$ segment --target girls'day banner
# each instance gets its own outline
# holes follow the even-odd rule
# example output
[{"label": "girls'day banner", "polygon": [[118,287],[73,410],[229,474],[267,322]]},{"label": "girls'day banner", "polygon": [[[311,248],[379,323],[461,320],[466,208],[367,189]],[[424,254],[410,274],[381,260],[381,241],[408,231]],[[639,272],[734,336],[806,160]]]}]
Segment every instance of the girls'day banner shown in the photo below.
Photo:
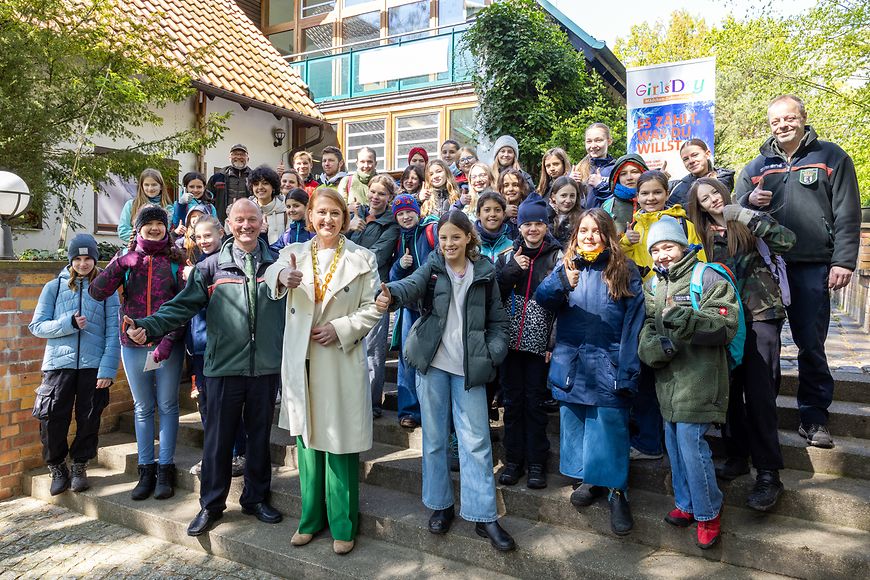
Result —
[{"label": "girls'day banner", "polygon": [[679,154],[680,145],[688,139],[696,138],[703,139],[713,153],[715,100],[715,57],[627,69],[627,152],[640,154],[651,169],[661,169],[665,166],[672,179],[679,179],[687,173]]}]

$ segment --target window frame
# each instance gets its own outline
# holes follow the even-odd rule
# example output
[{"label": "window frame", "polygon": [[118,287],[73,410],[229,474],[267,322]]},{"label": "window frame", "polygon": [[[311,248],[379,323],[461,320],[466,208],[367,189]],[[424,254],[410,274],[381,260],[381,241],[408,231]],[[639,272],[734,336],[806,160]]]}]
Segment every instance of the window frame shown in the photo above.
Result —
[{"label": "window frame", "polygon": [[[440,153],[440,146],[444,139],[441,138],[443,131],[443,119],[444,107],[438,107],[404,111],[392,112],[391,133],[393,138],[392,149],[392,161],[395,162],[400,159],[398,152],[399,142],[399,120],[406,118],[433,114],[437,115],[437,120],[434,126],[436,130],[435,145],[435,157],[430,154],[430,159],[435,159]],[[393,171],[403,170],[408,164],[395,163]]]}]

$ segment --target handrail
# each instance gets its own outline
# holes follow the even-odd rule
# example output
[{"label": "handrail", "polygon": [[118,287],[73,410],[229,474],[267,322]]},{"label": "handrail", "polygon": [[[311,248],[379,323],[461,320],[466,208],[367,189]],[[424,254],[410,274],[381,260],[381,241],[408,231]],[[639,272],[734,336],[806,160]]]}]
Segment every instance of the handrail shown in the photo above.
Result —
[{"label": "handrail", "polygon": [[[320,56],[336,56],[343,53],[325,54],[334,51],[341,51],[348,48],[371,43],[386,41],[407,36],[416,35],[435,31],[453,29],[450,31],[455,33],[456,29],[465,30],[473,22],[474,17],[462,23],[442,26],[412,31],[381,37],[330,47],[315,49],[303,52],[281,56],[287,61],[308,55],[317,54]],[[377,48],[373,46],[368,48]]]}]

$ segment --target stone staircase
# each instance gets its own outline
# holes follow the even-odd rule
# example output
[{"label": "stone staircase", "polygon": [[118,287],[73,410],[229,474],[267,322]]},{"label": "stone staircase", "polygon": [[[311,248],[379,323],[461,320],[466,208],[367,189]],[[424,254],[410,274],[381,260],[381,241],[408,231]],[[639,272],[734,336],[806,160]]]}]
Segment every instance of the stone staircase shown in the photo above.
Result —
[{"label": "stone staircase", "polygon": [[[102,437],[97,463],[90,470],[92,489],[83,493],[50,497],[48,476],[41,471],[28,478],[27,492],[39,499],[53,502],[188,547],[203,550],[280,576],[303,577],[404,578],[410,577],[481,578],[685,578],[706,577],[753,578],[780,576],[833,579],[865,577],[870,569],[870,378],[865,374],[837,373],[837,402],[832,406],[830,427],[838,446],[832,450],[809,449],[795,431],[797,419],[794,403],[796,375],[786,375],[779,403],[780,436],[787,468],[781,474],[786,490],[773,514],[759,514],[743,506],[753,482],[749,475],[722,485],[725,495],[722,542],[714,550],[702,551],[695,546],[695,528],[676,529],[662,520],[673,505],[667,460],[632,462],[629,492],[636,526],[629,536],[620,539],[610,532],[608,506],[603,500],[578,513],[568,501],[572,487],[558,472],[558,415],[550,415],[551,453],[549,487],[543,490],[498,486],[497,495],[503,526],[515,536],[519,550],[508,554],[498,553],[474,533],[473,525],[458,519],[447,536],[433,536],[427,532],[428,510],[421,504],[421,432],[399,428],[395,412],[387,411],[374,424],[374,447],[360,458],[360,535],[356,549],[346,557],[335,556],[328,532],[303,548],[292,548],[288,542],[298,523],[301,504],[293,439],[274,425],[270,442],[273,462],[272,504],[286,515],[279,525],[266,525],[240,513],[241,478],[234,479],[225,516],[211,532],[197,539],[186,536],[186,527],[198,510],[199,479],[187,472],[201,458],[202,426],[184,387],[181,394],[187,408],[182,415],[176,459],[180,474],[176,496],[170,500],[134,502],[128,497],[136,479],[136,450],[131,412],[122,418],[119,431]],[[497,471],[501,466],[505,449],[497,441],[493,446]],[[710,436],[714,452],[722,447],[717,433]],[[395,381],[395,360],[388,365],[388,380]],[[395,406],[394,395],[388,393],[386,407]],[[458,498],[458,474],[452,474]]]}]

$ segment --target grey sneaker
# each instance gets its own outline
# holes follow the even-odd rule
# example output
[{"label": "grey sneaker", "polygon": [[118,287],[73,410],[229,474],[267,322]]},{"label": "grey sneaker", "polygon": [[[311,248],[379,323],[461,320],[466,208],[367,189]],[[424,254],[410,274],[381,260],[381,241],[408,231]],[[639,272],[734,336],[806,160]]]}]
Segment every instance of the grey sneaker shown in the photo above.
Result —
[{"label": "grey sneaker", "polygon": [[87,463],[85,462],[73,462],[71,469],[71,480],[70,489],[74,492],[80,492],[86,490],[90,487],[89,484],[86,471]]},{"label": "grey sneaker", "polygon": [[58,495],[70,488],[70,475],[68,467],[65,461],[57,465],[48,465],[51,477],[50,495],[54,496]]},{"label": "grey sneaker", "polygon": [[659,460],[663,458],[663,453],[655,454],[647,454],[631,446],[629,455],[631,460]]},{"label": "grey sneaker", "polygon": [[189,473],[198,477],[201,475],[202,464],[202,460],[189,469]]},{"label": "grey sneaker", "polygon": [[798,432],[801,436],[806,437],[807,445],[826,449],[830,449],[834,447],[834,441],[828,429],[823,425],[813,424],[807,427],[802,424],[799,427]]},{"label": "grey sneaker", "polygon": [[235,456],[232,461],[232,477],[238,477],[243,475],[245,470],[246,461],[245,456]]}]

